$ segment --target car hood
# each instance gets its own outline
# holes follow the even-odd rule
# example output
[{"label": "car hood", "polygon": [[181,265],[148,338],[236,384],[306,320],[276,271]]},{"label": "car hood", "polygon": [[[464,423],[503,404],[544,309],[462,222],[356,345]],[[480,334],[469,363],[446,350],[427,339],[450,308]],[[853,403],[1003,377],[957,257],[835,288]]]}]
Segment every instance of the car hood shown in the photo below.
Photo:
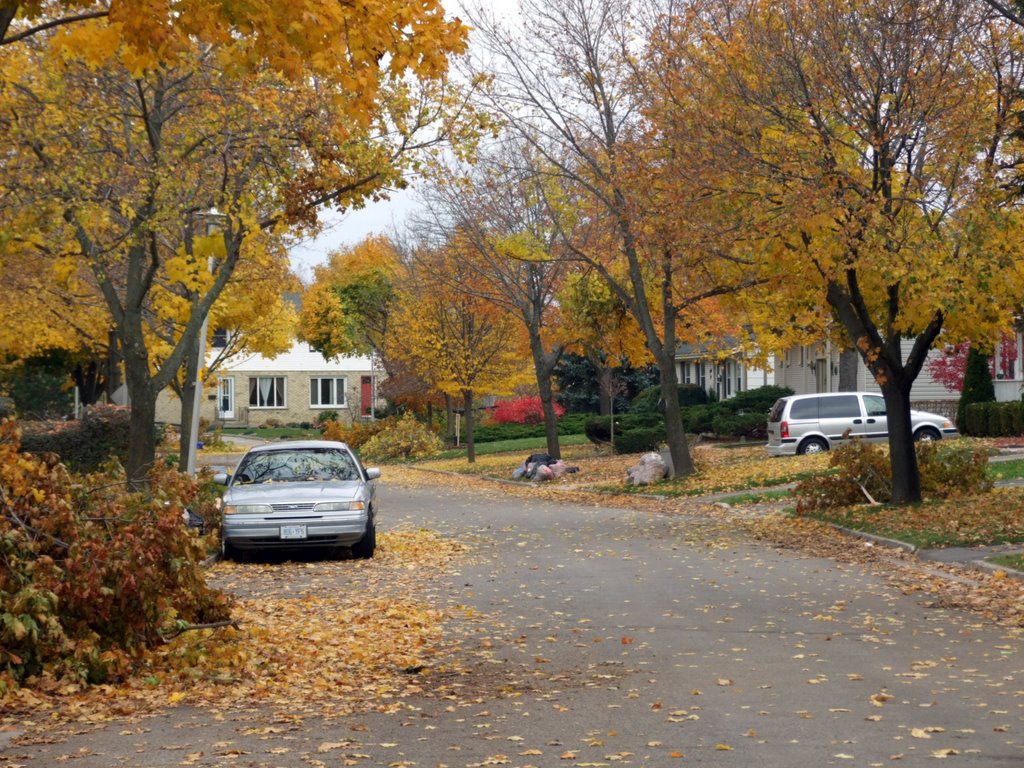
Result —
[{"label": "car hood", "polygon": [[940,421],[949,421],[948,417],[931,412],[912,409],[910,410],[911,419],[926,419]]},{"label": "car hood", "polygon": [[315,503],[323,501],[350,500],[360,497],[363,493],[363,483],[359,481],[300,482],[279,482],[256,484],[244,484],[230,487],[224,495],[224,504],[237,504]]}]

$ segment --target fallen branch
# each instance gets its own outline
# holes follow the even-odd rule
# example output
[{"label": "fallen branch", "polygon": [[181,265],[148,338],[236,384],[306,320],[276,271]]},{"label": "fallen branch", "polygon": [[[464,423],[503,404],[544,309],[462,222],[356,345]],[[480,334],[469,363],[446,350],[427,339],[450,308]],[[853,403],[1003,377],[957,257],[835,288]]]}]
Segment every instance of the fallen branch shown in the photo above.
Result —
[{"label": "fallen branch", "polygon": [[866,488],[864,484],[859,481],[856,482],[868,500],[871,506],[881,506],[881,503],[875,500]]},{"label": "fallen branch", "polygon": [[196,630],[223,628],[230,626],[240,631],[240,626],[236,620],[232,619],[200,624],[188,625],[177,628],[173,633],[169,634],[160,633],[160,637],[164,642],[168,642],[178,636],[186,632]]}]

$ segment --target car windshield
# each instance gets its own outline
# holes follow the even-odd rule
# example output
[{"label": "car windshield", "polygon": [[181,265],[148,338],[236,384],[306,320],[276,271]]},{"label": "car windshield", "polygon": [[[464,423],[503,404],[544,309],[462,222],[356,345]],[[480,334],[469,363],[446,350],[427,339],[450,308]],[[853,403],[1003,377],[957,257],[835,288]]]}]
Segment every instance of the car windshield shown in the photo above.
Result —
[{"label": "car windshield", "polygon": [[271,451],[262,451],[249,454],[235,473],[234,483],[353,481],[359,479],[359,472],[351,455],[345,451],[336,449],[300,449],[292,450],[282,449]]}]

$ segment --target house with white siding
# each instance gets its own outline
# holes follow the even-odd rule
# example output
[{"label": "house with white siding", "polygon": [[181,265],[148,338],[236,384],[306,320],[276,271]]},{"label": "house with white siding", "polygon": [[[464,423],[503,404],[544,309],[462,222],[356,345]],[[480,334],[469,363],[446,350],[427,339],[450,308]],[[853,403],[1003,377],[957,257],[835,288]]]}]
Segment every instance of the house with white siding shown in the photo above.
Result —
[{"label": "house with white siding", "polygon": [[[840,349],[829,342],[825,341],[809,345],[793,347],[775,357],[775,383],[793,389],[796,394],[840,391]],[[1024,334],[1019,330],[1009,344],[997,345],[993,362],[993,381],[997,401],[1004,402],[1020,400],[1024,389],[1024,377],[1017,351],[1024,349]],[[911,403],[916,408],[955,416],[960,393],[948,389],[932,375],[928,362],[945,354],[941,348],[932,348],[911,390]],[[873,392],[881,391],[858,354],[856,358],[855,390]],[[912,347],[912,340],[905,340],[902,345],[902,353],[905,359]]]},{"label": "house with white siding", "polygon": [[774,372],[753,366],[737,348],[724,356],[708,347],[698,344],[680,344],[675,355],[677,379],[681,384],[696,384],[710,393],[714,392],[721,399],[727,399],[742,391],[776,383]]}]

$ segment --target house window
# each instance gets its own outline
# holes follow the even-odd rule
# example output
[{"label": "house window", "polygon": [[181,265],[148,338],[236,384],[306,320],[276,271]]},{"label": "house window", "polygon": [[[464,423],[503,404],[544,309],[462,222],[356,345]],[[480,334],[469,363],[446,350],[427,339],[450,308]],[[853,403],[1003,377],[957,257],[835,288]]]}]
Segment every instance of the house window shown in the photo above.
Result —
[{"label": "house window", "polygon": [[228,339],[228,334],[226,330],[221,328],[214,330],[211,346],[216,349],[223,349],[227,347]]},{"label": "house window", "polygon": [[315,377],[310,379],[310,407],[346,407],[346,379],[342,377]]},{"label": "house window", "polygon": [[691,371],[691,363],[688,361],[684,361],[682,364],[682,383],[687,384],[692,384]]},{"label": "house window", "polygon": [[249,408],[286,408],[285,385],[285,377],[254,377],[249,379]]}]

